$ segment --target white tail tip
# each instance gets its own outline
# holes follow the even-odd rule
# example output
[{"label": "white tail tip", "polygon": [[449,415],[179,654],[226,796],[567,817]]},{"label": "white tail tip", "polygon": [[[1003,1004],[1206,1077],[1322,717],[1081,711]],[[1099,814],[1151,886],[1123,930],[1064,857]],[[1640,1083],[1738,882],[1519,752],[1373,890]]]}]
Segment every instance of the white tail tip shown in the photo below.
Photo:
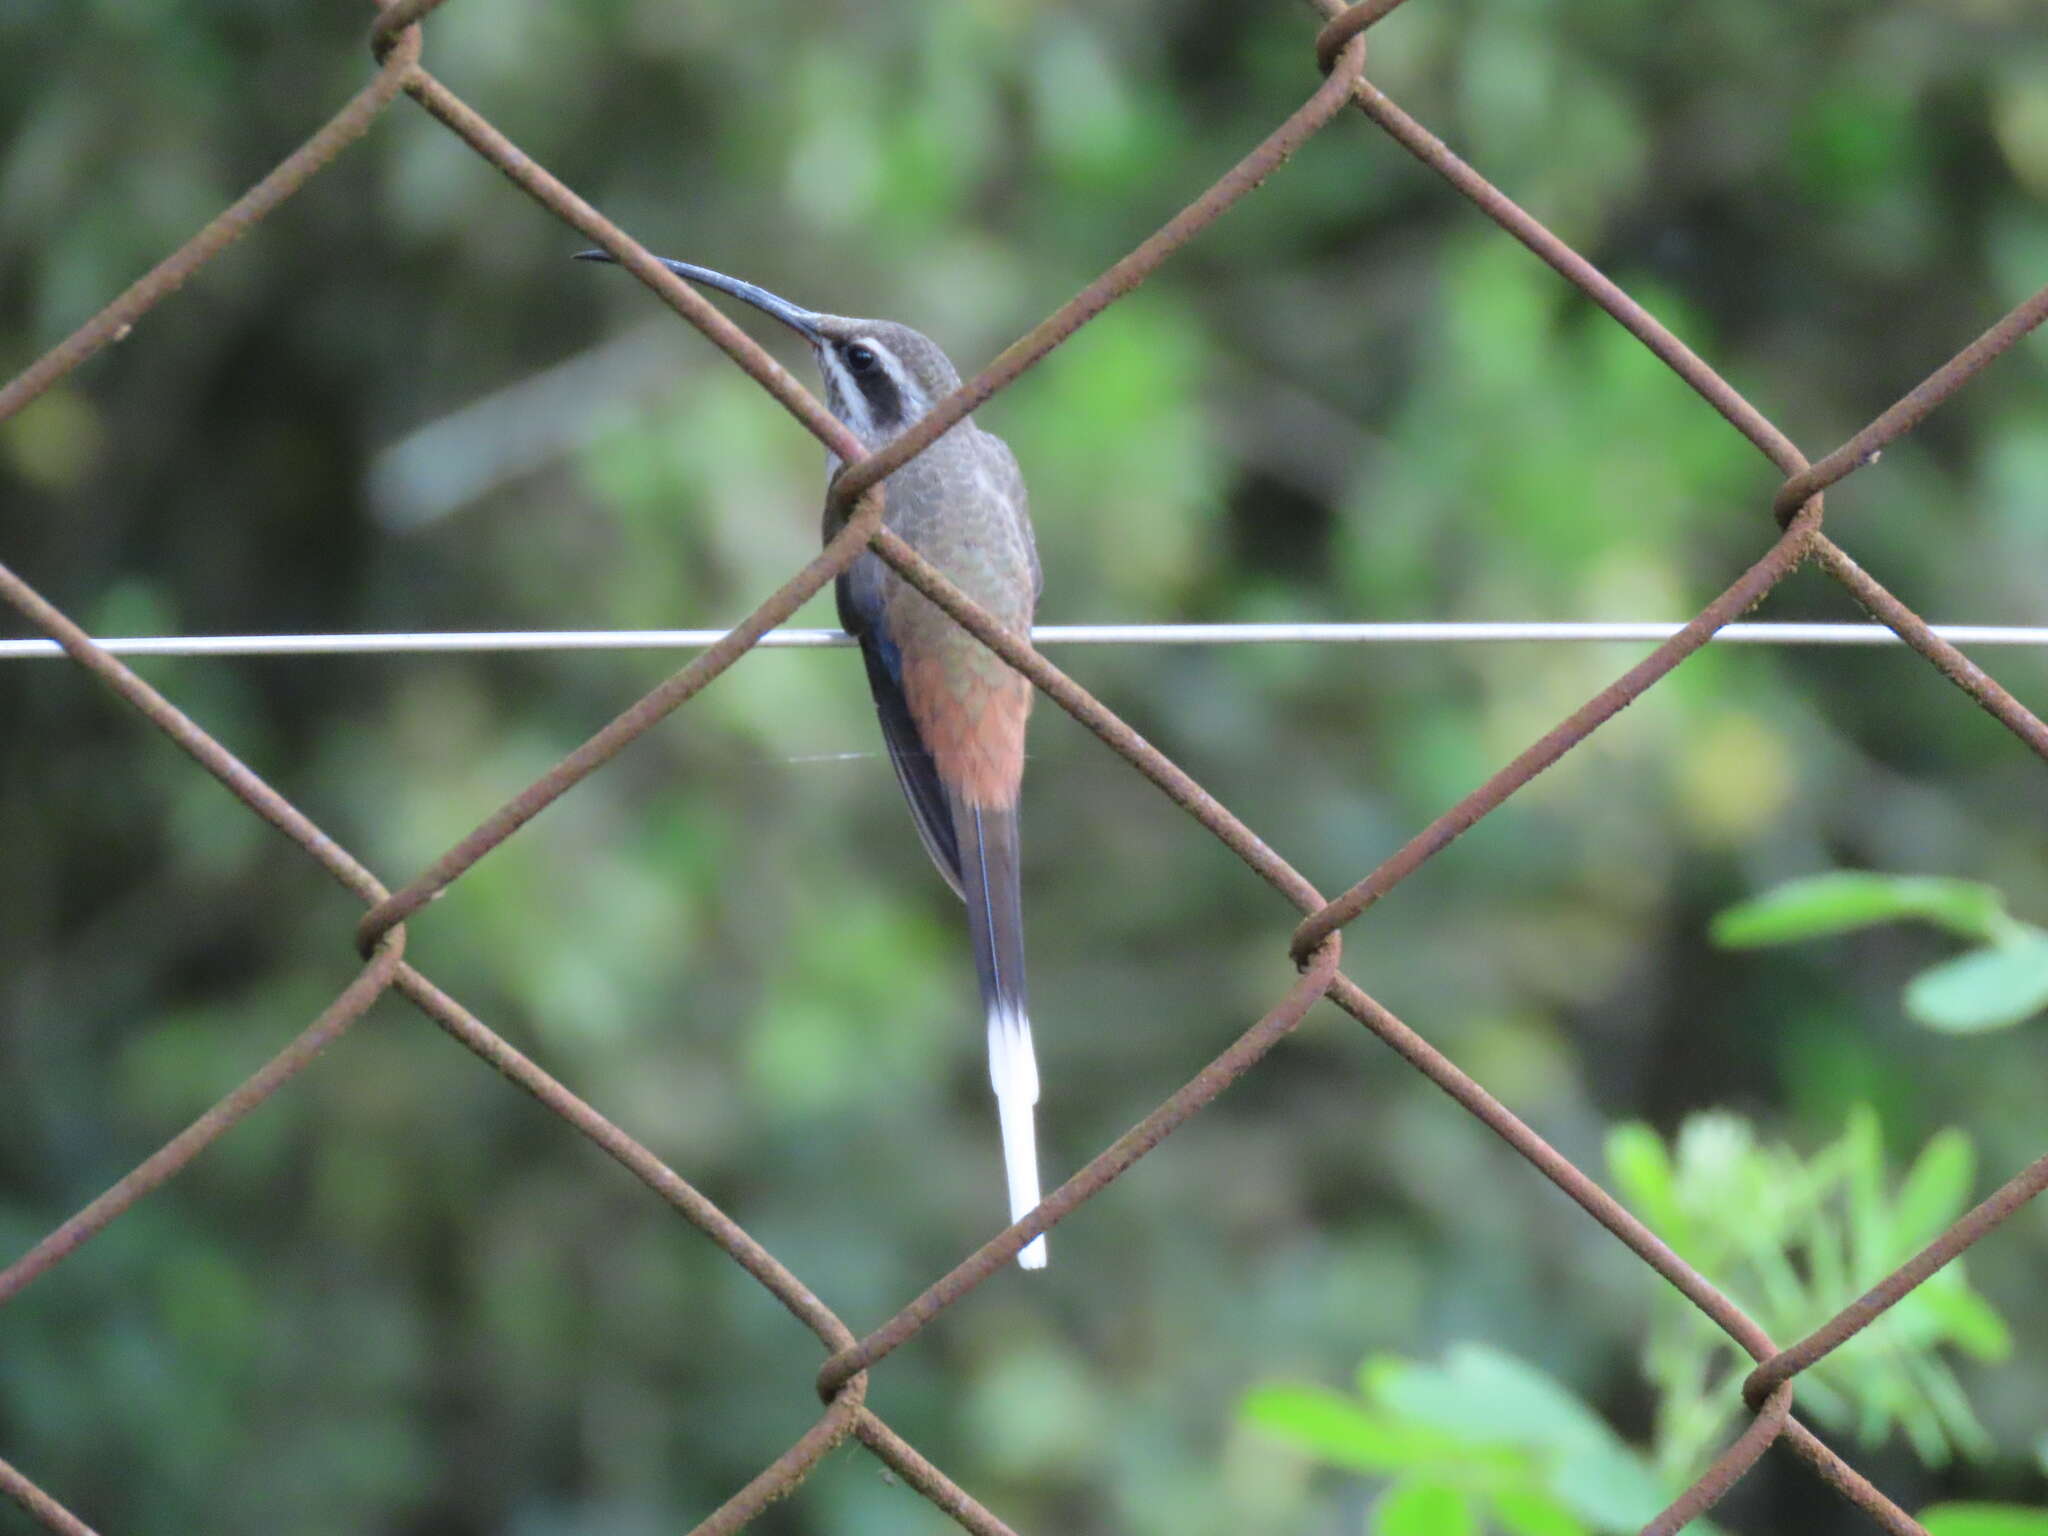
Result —
[{"label": "white tail tip", "polygon": [[[1041,1202],[1036,1150],[1033,1107],[1038,1100],[1039,1084],[1028,1020],[1022,1013],[992,1010],[987,1020],[991,1079],[997,1099],[1012,1223],[1023,1218]],[[1025,1269],[1041,1269],[1047,1264],[1047,1245],[1043,1233],[1020,1250],[1017,1263]]]}]

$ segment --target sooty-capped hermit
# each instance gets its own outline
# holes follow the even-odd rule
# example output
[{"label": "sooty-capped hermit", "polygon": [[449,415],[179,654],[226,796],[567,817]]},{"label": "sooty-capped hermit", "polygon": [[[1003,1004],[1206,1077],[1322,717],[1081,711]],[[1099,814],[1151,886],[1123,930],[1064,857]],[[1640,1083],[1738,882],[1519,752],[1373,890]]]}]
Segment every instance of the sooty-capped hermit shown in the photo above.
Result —
[{"label": "sooty-capped hermit", "polygon": [[[998,1105],[1012,1222],[1027,1216],[1040,1201],[1034,1120],[1039,1084],[1026,1003],[1017,808],[1032,691],[1027,681],[873,554],[864,552],[836,582],[840,622],[858,639],[888,753],[925,849],[966,907],[985,1013],[990,1074]],[[968,417],[886,479],[884,523],[1011,632],[1028,636],[1041,583],[1021,474],[1011,449]],[[811,347],[832,413],[870,450],[899,434],[961,382],[951,362],[929,338],[899,323],[811,312],[749,283],[686,262],[663,260],[679,276],[741,299],[796,331]],[[1047,1246],[1042,1234],[1024,1245],[1017,1258],[1026,1269],[1044,1266]]]}]

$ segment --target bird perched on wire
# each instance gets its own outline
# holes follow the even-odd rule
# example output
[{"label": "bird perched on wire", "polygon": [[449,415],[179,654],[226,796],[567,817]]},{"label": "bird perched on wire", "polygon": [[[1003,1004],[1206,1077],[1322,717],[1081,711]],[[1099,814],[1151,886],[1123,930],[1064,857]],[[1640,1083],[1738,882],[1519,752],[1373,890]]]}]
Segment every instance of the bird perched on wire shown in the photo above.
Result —
[{"label": "bird perched on wire", "polygon": [[[998,1105],[1012,1222],[1040,1203],[1034,1120],[1039,1084],[1026,1003],[1017,806],[1032,689],[1029,682],[871,553],[862,553],[835,584],[841,623],[859,642],[888,752],[925,848],[966,907],[986,1017],[990,1075]],[[1008,628],[1028,636],[1042,581],[1019,466],[1009,446],[968,417],[886,479],[884,523]],[[809,344],[825,381],[828,408],[871,451],[896,436],[961,383],[958,373],[936,343],[902,324],[811,312],[752,284],[680,260],[661,259],[678,276],[737,297],[795,330]],[[1047,1243],[1040,1234],[1017,1257],[1024,1268],[1044,1267]],[[591,250],[580,259],[611,261],[609,253]],[[834,454],[827,476],[842,466]]]}]

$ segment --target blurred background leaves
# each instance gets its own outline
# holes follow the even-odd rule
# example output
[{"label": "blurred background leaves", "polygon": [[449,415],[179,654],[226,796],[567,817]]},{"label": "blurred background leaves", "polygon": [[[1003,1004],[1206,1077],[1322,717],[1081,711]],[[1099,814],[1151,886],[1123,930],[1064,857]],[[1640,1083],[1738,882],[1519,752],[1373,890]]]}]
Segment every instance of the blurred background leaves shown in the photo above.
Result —
[{"label": "blurred background leaves", "polygon": [[1244,1406],[1248,1421],[1326,1462],[1391,1479],[1374,1504],[1369,1527],[1375,1536],[1448,1536],[1497,1528],[1518,1536],[1585,1536],[1592,1532],[1636,1532],[1656,1517],[1677,1490],[1616,1436],[1604,1421],[1557,1382],[1512,1356],[1469,1344],[1454,1347],[1440,1368],[1389,1356],[1368,1360],[1357,1374],[1361,1403],[1323,1388],[1274,1383],[1253,1391]]},{"label": "blurred background leaves", "polygon": [[[1616,1194],[1777,1340],[1802,1339],[1931,1242],[1972,1205],[1976,1156],[1967,1136],[1951,1128],[1931,1138],[1891,1190],[1876,1115],[1859,1108],[1841,1138],[1807,1155],[1760,1143],[1751,1125],[1723,1112],[1690,1117],[1669,1146],[1641,1123],[1620,1125],[1609,1135],[1608,1162]],[[2013,1341],[2004,1316],[1967,1282],[1967,1261],[1958,1258],[1921,1284],[1864,1331],[1800,1375],[1801,1412],[1866,1445],[1883,1445],[1897,1430],[1926,1465],[1945,1466],[1955,1453],[1988,1458],[1995,1450],[1951,1366],[1950,1349],[1991,1365],[2009,1359]],[[1645,1370],[1660,1395],[1651,1441],[1658,1466],[1675,1491],[1697,1474],[1740,1420],[1740,1386],[1756,1362],[1674,1291],[1661,1298],[1645,1344]]]},{"label": "blurred background leaves", "polygon": [[[700,1519],[811,1421],[815,1344],[719,1252],[400,1004],[386,1004],[190,1172],[0,1314],[0,1450],[108,1530],[652,1533]],[[100,633],[718,625],[741,615],[815,546],[820,457],[804,434],[623,275],[570,266],[579,242],[403,101],[355,149],[92,364],[0,430],[0,558]],[[1025,463],[1047,572],[1045,621],[1682,617],[1727,583],[1769,537],[1770,468],[1621,332],[1358,119],[1339,121],[1220,226],[981,414]],[[1739,650],[1702,655],[1355,925],[1346,967],[1585,1166],[1626,1122],[1668,1142],[1692,1114],[1729,1109],[1804,1158],[1858,1122],[1898,1167],[1953,1125],[1978,1152],[1969,1199],[2038,1152],[2048,1031],[1944,1037],[1910,1023],[1900,988],[1952,946],[1897,925],[1769,951],[1717,950],[1710,915],[1791,877],[1855,867],[1990,883],[2022,914],[2048,910],[2041,764],[1905,653]],[[858,1328],[874,1324],[995,1228],[999,1183],[960,917],[911,837],[849,654],[759,653],[482,865],[414,925],[413,954],[434,976],[735,1213]],[[1323,1011],[1249,1080],[1056,1234],[1046,1277],[1001,1276],[877,1373],[879,1409],[1022,1530],[1183,1533],[1357,1530],[1368,1502],[1236,1420],[1252,1383],[1343,1380],[1355,1359],[1484,1347],[1524,1361],[1644,1444],[1656,1402],[1637,1360],[1662,1284],[1362,1032]],[[650,244],[832,309],[908,320],[971,370],[1157,225],[1313,88],[1307,11],[1151,3],[1102,12],[1031,0],[875,8],[453,0],[428,23],[428,64],[532,154]],[[1373,78],[1677,328],[1812,453],[1833,446],[2048,276],[2048,41],[2031,0],[1655,8],[1600,0],[1417,0],[1373,34]],[[351,973],[351,902],[69,667],[0,666],[0,1083],[0,1237],[20,1253],[299,1030]],[[18,1],[0,10],[0,369],[25,366],[290,150],[367,75],[362,6]],[[1290,912],[1081,731],[1041,709],[1026,786],[1027,881],[1051,1168],[1068,1171],[1148,1110],[1285,989]],[[1342,888],[1637,655],[1604,647],[1075,652],[1060,659],[1328,889]],[[401,881],[674,665],[666,656],[150,662],[145,675],[392,881]],[[2037,337],[1830,499],[1831,526],[1873,572],[1936,620],[2048,623],[2048,354]],[[1970,1257],[1969,1285],[2013,1330],[2005,1364],[1953,1357],[1982,1453],[1930,1470],[1898,1433],[1856,1460],[1899,1499],[2040,1505],[2048,1384],[2043,1217],[2031,1211]],[[847,1450],[761,1528],[851,1536],[942,1529],[940,1517]],[[1862,1529],[1835,1497],[1774,1457],[1715,1516],[1728,1531]],[[1770,618],[1849,617],[1846,598],[1810,573],[1772,598]],[[2000,680],[2038,704],[2043,661],[1999,652]]]},{"label": "blurred background leaves", "polygon": [[1974,948],[1920,972],[1907,982],[1902,998],[1908,1014],[1931,1028],[1959,1034],[2016,1026],[2048,1006],[2048,932],[2011,916],[1996,889],[1971,881],[1841,871],[1791,880],[1718,914],[1711,930],[1717,942],[1734,948],[1794,942],[1897,921],[1919,920],[1976,943]]},{"label": "blurred background leaves", "polygon": [[[1517,1536],[1584,1536],[1641,1531],[1688,1488],[1746,1421],[1741,1389],[1755,1362],[1676,1290],[1659,1293],[1641,1337],[1641,1372],[1655,1395],[1647,1449],[1637,1452],[1571,1390],[1524,1361],[1480,1344],[1453,1344],[1442,1367],[1385,1355],[1368,1359],[1358,1373],[1358,1398],[1310,1383],[1274,1382],[1255,1387],[1242,1404],[1245,1422],[1314,1461],[1372,1479],[1367,1528],[1376,1536],[1472,1536],[1495,1529]],[[1951,1129],[1935,1136],[1896,1180],[1888,1174],[1875,1115],[1859,1110],[1839,1139],[1808,1156],[1762,1143],[1747,1120],[1721,1111],[1688,1117],[1671,1144],[1640,1122],[1617,1126],[1607,1140],[1612,1189],[1676,1251],[1775,1339],[1799,1340],[1857,1299],[1865,1281],[1901,1265],[1964,1213],[1975,1170],[1969,1138]],[[1926,1467],[1947,1467],[1957,1453],[1988,1463],[1998,1452],[1970,1405],[1952,1362],[1956,1352],[1992,1365],[2009,1360],[2013,1341],[2005,1318],[1967,1282],[1965,1260],[1954,1260],[1797,1378],[1800,1410],[1843,1441],[1872,1450],[1901,1435]],[[2000,1506],[2014,1536],[2048,1522],[2048,1510]]]}]

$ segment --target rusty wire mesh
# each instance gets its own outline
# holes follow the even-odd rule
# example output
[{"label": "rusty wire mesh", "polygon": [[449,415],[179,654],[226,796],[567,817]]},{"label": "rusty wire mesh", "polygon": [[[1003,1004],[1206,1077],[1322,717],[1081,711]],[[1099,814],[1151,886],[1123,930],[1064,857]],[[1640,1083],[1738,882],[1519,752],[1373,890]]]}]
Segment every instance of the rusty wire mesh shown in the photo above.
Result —
[{"label": "rusty wire mesh", "polygon": [[[0,596],[362,900],[361,971],[299,1037],[149,1158],[0,1273],[2,1305],[171,1178],[392,990],[625,1166],[726,1252],[817,1336],[827,1356],[815,1382],[825,1410],[812,1427],[695,1529],[734,1532],[799,1485],[830,1449],[854,1437],[963,1529],[986,1534],[1011,1530],[885,1424],[865,1402],[870,1371],[1249,1071],[1324,996],[1354,1017],[1507,1143],[1712,1320],[1758,1363],[1742,1389],[1754,1421],[1645,1532],[1673,1533],[1710,1508],[1780,1439],[1884,1531],[1915,1534],[1923,1528],[1793,1416],[1795,1379],[2048,1186],[2048,1155],[2021,1171],[1917,1255],[1804,1339],[1783,1347],[1600,1187],[1340,969],[1341,928],[1650,688],[1803,564],[1817,566],[2046,762],[2048,727],[1914,614],[1822,531],[1823,492],[1869,463],[2048,315],[2048,287],[2026,300],[1833,452],[1815,463],[1652,315],[1405,113],[1367,78],[1365,32],[1402,0],[1311,0],[1328,19],[1313,44],[1325,81],[1257,147],[1185,209],[886,447],[867,455],[809,392],[717,311],[447,89],[421,65],[421,22],[443,0],[383,0],[371,37],[376,73],[346,106],[246,194],[98,314],[0,390],[0,420],[14,414],[112,340],[332,161],[406,93],[551,213],[606,248],[848,464],[827,495],[837,534],[736,629],[633,705],[396,892],[3,564]],[[1137,284],[1275,170],[1349,103],[1632,333],[1785,474],[1771,506],[1778,528],[1758,559],[1685,626],[1335,899],[1329,899],[1173,762],[1023,640],[1005,630],[881,523],[883,480]],[[1000,1233],[863,1339],[741,1227],[647,1149],[506,1042],[405,959],[406,920],[523,825],[700,691],[870,548],[1187,811],[1302,912],[1290,945],[1301,979],[1221,1055],[1015,1225]],[[85,1534],[87,1524],[3,1459],[0,1488],[48,1530]]]}]

